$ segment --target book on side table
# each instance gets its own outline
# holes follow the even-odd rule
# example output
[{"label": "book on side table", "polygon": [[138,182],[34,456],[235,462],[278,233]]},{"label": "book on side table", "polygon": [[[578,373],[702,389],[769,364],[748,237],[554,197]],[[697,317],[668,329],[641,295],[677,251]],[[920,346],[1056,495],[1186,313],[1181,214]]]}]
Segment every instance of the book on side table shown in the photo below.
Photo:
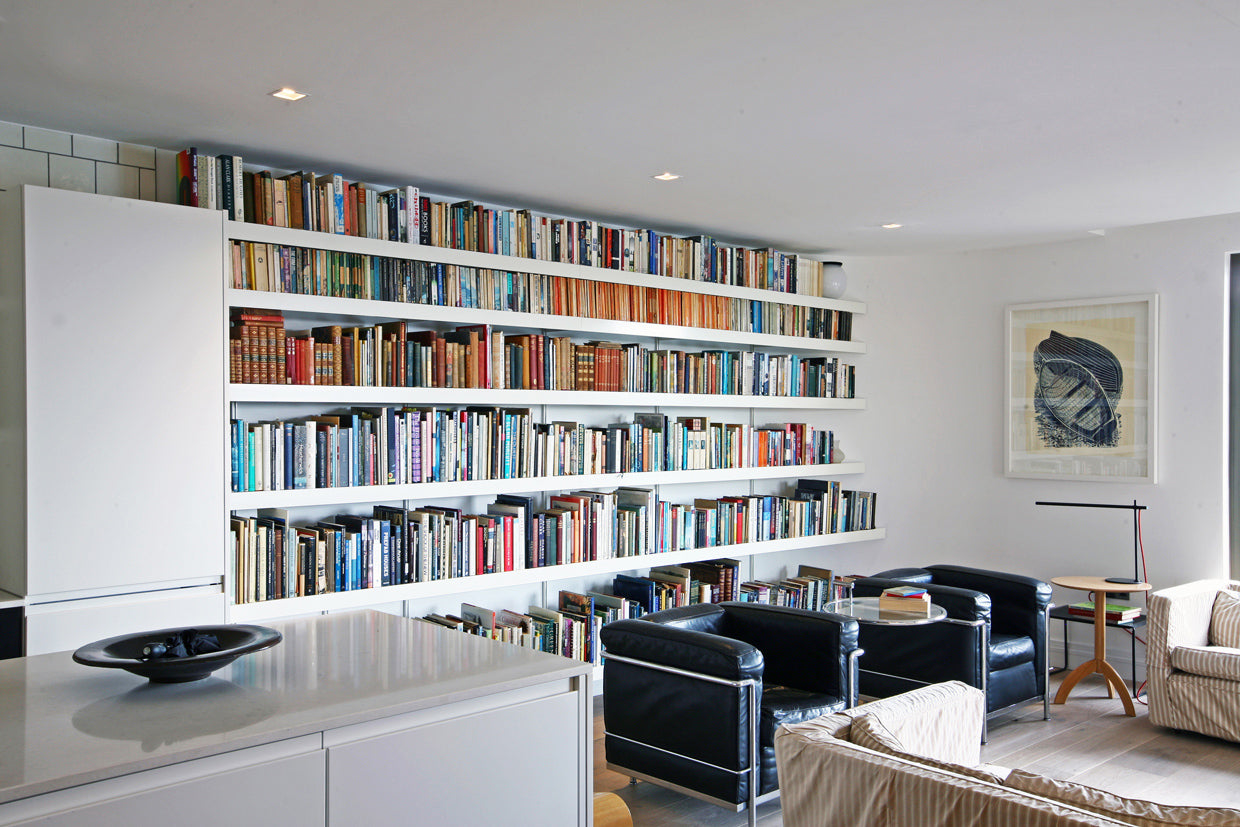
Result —
[{"label": "book on side table", "polygon": [[898,612],[919,614],[929,616],[931,603],[929,595],[924,588],[915,586],[904,586],[884,589],[879,598],[879,612]]}]

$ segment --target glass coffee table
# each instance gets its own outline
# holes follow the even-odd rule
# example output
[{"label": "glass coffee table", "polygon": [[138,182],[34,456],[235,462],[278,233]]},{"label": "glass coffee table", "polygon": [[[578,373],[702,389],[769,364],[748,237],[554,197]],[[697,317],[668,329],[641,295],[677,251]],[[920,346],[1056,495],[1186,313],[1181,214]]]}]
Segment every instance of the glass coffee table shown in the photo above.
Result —
[{"label": "glass coffee table", "polygon": [[895,626],[922,625],[939,621],[947,618],[947,611],[942,607],[931,603],[929,614],[883,610],[879,609],[880,597],[854,597],[829,602],[823,606],[823,611],[854,617],[860,623],[874,625]]}]

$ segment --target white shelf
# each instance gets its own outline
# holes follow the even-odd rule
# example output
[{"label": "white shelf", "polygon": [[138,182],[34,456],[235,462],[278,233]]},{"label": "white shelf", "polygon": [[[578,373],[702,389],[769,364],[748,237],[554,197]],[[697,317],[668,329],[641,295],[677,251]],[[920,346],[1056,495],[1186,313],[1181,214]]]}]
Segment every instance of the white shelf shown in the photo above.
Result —
[{"label": "white shelf", "polygon": [[411,244],[311,231],[225,221],[225,234],[232,239],[345,252],[516,272],[528,272],[582,279],[626,284],[845,311],[860,314],[866,312],[866,305],[860,302],[728,285],[590,266],[416,244]]},{"label": "white shelf", "polygon": [[692,483],[782,479],[815,476],[838,476],[864,473],[865,467],[860,461],[839,463],[791,466],[731,468],[727,469],[574,475],[393,485],[344,487],[229,493],[227,507],[233,511],[272,507],[294,507],[419,500],[466,496],[490,496],[498,494],[552,491],[598,487],[645,486]]},{"label": "white shelf", "polygon": [[721,557],[750,556],[877,540],[886,537],[885,528],[724,546],[720,546],[529,569],[520,571],[481,575],[329,594],[233,605],[229,607],[229,621],[236,623],[248,623],[298,615],[354,608],[379,604],[538,583],[546,581],[620,572],[660,565],[672,565]]},{"label": "white shelf", "polygon": [[813,355],[829,355],[839,353],[865,353],[865,343],[772,334],[557,315],[362,299],[352,299],[227,288],[226,300],[232,307],[250,307],[309,316],[329,316],[345,325],[363,325],[382,320],[408,320],[463,325],[483,324],[523,330],[538,329],[549,333],[578,334],[583,333],[615,336],[626,342],[634,338],[683,342],[703,342],[793,350]]},{"label": "white shelf", "polygon": [[26,604],[25,598],[0,590],[0,610],[4,609],[21,607]]},{"label": "white shelf", "polygon": [[231,384],[227,392],[228,402],[269,402],[353,405],[481,405],[495,407],[580,406],[603,406],[627,408],[657,407],[806,409],[821,410],[864,410],[866,405],[865,399],[707,394],[609,392],[562,390],[382,387],[252,384]]}]

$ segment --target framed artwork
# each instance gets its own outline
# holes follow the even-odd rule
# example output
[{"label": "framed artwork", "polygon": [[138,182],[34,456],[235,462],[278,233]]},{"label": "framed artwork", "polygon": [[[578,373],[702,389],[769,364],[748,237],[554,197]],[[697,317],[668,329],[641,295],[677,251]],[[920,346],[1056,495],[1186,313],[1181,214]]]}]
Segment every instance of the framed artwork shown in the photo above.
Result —
[{"label": "framed artwork", "polygon": [[1006,472],[1007,477],[1156,483],[1158,308],[1157,294],[1102,299],[1015,305],[1007,307],[1008,366]]}]

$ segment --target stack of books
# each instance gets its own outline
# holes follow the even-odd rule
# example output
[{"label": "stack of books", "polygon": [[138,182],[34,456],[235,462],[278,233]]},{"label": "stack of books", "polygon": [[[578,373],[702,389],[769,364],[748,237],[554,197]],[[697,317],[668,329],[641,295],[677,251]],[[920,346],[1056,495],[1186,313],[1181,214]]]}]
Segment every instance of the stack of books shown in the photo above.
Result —
[{"label": "stack of books", "polygon": [[[1121,604],[1106,603],[1105,608],[1105,617],[1108,622],[1122,622],[1132,620],[1141,616],[1143,611],[1140,607]],[[1070,604],[1068,608],[1071,615],[1094,618],[1094,604],[1091,600],[1078,603]]]},{"label": "stack of books", "polygon": [[884,589],[879,598],[879,613],[892,612],[912,613],[928,616],[930,612],[931,601],[928,593],[923,587],[915,586],[904,586]]}]

